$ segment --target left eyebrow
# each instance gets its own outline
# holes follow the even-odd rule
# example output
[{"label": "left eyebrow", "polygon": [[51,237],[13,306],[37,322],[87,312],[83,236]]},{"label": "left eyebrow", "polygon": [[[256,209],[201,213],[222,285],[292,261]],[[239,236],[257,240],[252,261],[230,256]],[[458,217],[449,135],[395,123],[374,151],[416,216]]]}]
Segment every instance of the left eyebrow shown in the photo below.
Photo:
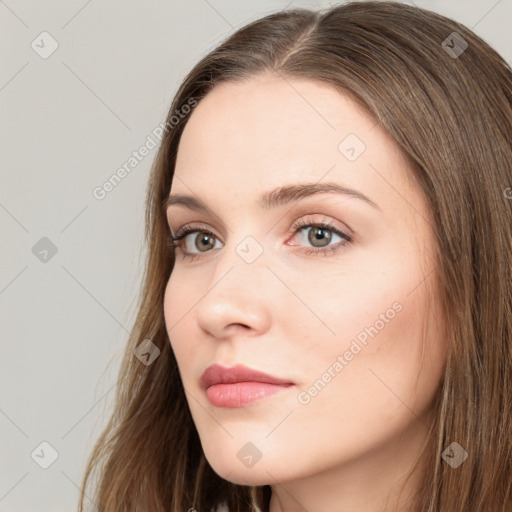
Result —
[{"label": "left eyebrow", "polygon": [[[376,203],[360,192],[333,182],[327,182],[325,183],[308,183],[283,186],[264,193],[257,199],[257,203],[261,208],[266,210],[274,208],[318,194],[325,193],[336,193],[356,198],[365,202],[378,210],[383,211]],[[177,194],[172,194],[164,201],[163,208],[166,211],[171,205],[179,205],[189,209],[203,212],[211,215],[216,216],[205,203],[196,197],[187,195]]]}]

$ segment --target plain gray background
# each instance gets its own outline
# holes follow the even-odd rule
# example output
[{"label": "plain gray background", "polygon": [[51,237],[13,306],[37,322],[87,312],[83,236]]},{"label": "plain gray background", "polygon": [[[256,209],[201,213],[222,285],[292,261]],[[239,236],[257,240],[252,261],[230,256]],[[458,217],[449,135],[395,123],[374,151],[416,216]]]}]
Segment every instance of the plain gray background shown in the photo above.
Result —
[{"label": "plain gray background", "polygon": [[[0,416],[1,440],[0,512],[52,512],[76,510],[85,461],[111,410],[119,364],[135,313],[134,306],[143,266],[142,244],[145,190],[155,148],[101,201],[92,192],[121,167],[164,119],[181,79],[197,60],[237,28],[262,15],[289,7],[326,7],[335,3],[318,1],[222,0],[161,1],[39,0],[0,0],[0,44],[1,165],[0,216],[3,242],[0,288],[2,355]],[[467,25],[499,51],[504,58],[512,62],[512,0],[418,0],[413,3],[448,16]],[[47,57],[52,45],[58,43],[57,49]]]}]

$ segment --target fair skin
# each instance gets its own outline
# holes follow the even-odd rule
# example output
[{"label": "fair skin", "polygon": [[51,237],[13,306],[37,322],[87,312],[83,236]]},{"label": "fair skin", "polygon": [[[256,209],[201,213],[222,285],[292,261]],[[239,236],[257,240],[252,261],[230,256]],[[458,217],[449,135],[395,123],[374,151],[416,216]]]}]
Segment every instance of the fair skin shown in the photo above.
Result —
[{"label": "fair skin", "polygon": [[[190,194],[206,203],[214,215],[172,204],[167,213],[173,235],[183,226],[201,223],[215,235],[202,244],[204,227],[181,241],[164,299],[165,321],[190,408],[207,461],[222,478],[241,485],[272,485],[270,512],[338,512],[412,511],[406,500],[417,489],[419,474],[404,482],[425,439],[431,419],[432,404],[445,366],[445,347],[440,318],[432,312],[433,249],[432,222],[427,205],[393,139],[352,98],[318,81],[262,75],[237,83],[223,83],[212,90],[192,111],[181,140],[170,194]],[[293,386],[271,396],[239,408],[216,407],[209,402],[198,381],[203,371],[214,362],[228,367],[239,363],[293,382]],[[352,196],[327,191],[271,208],[263,208],[256,202],[260,195],[279,186],[330,182],[356,189],[377,206]],[[350,244],[328,229],[315,242],[315,226],[289,230],[298,219],[308,225],[326,221],[353,238]],[[337,146],[351,133],[367,146],[353,162]],[[254,444],[262,457],[249,468],[236,455],[248,442]],[[263,251],[251,264],[241,257],[236,247],[249,235],[251,242],[242,244],[246,251]],[[373,331],[358,351],[352,342]],[[340,247],[338,252],[307,254],[324,248]],[[184,259],[184,250],[198,256],[193,260]],[[311,388],[320,379],[325,383],[319,391]],[[423,339],[423,325],[429,326],[428,337]]]}]

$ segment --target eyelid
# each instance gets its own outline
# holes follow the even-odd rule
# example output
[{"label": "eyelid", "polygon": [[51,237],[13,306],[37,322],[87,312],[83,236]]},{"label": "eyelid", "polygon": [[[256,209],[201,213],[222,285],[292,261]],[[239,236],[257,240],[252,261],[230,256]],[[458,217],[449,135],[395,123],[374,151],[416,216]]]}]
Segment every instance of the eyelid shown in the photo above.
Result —
[{"label": "eyelid", "polygon": [[[317,209],[334,209],[334,219],[336,214],[340,212],[339,208],[344,209],[346,204],[350,207],[353,203],[344,203],[348,199],[338,197],[326,199],[322,199],[316,195],[301,199],[291,206],[277,222],[273,223],[267,233],[272,230],[284,219],[292,216],[296,218],[306,215],[325,215],[325,213],[319,213],[312,210]],[[210,219],[209,213],[195,213],[188,210],[181,210],[188,218],[189,214],[198,215]],[[215,215],[212,219],[213,222],[220,222],[222,228],[227,227],[220,218]],[[170,227],[171,222],[170,219],[175,216],[170,211],[167,215],[167,223]],[[190,221],[185,224],[195,224],[196,221]],[[196,222],[202,226],[201,220]],[[261,215],[266,214],[262,210]],[[176,215],[182,216],[181,212]],[[232,231],[228,226],[227,230]]]},{"label": "eyelid", "polygon": [[[289,229],[289,233],[293,234],[298,231],[300,227],[305,227],[313,224],[317,225],[320,224],[328,225],[330,229],[334,229],[343,233],[352,239],[355,235],[354,232],[347,224],[340,221],[324,214],[312,213],[308,213],[301,216],[296,220],[292,224]],[[313,219],[309,217],[322,215],[322,218],[318,219]]]},{"label": "eyelid", "polygon": [[211,232],[213,234],[217,237],[213,229],[206,224],[201,222],[192,221],[184,223],[181,227],[177,229],[176,233],[172,232],[174,231],[169,226],[170,234],[174,239],[180,236],[180,234],[188,230],[190,228],[199,231]]}]

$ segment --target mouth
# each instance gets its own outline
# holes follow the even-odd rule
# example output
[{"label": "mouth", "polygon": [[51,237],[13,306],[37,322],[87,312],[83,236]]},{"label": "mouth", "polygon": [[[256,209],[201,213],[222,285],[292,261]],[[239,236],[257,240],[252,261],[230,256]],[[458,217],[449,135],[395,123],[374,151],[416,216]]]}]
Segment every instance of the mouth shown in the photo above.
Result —
[{"label": "mouth", "polygon": [[231,408],[242,407],[256,401],[269,397],[294,385],[291,381],[279,378],[273,376],[241,365],[237,365],[229,368],[214,364],[206,369],[200,379],[200,385],[205,391],[208,401],[213,405],[217,407],[229,407]]}]

